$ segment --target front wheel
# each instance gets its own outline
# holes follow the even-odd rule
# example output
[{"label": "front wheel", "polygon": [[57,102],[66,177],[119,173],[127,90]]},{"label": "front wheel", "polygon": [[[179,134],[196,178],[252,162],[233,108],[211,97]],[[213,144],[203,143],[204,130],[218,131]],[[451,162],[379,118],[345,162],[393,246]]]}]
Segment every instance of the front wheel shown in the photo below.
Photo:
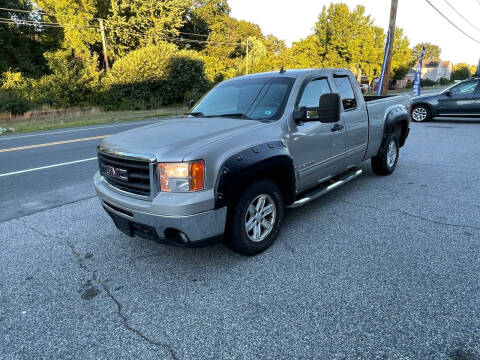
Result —
[{"label": "front wheel", "polygon": [[239,254],[252,256],[261,253],[273,244],[278,234],[284,214],[284,202],[282,194],[277,185],[272,180],[260,180],[247,187],[243,192],[231,206],[229,210],[229,217],[226,232],[226,242],[228,247]]},{"label": "front wheel", "polygon": [[399,145],[398,136],[393,133],[391,133],[387,141],[386,149],[383,153],[372,158],[371,161],[372,168],[375,173],[379,175],[388,175],[392,173],[395,169],[397,165],[399,157]]},{"label": "front wheel", "polygon": [[416,122],[422,122],[431,120],[431,113],[430,108],[424,105],[416,105],[418,106],[414,106],[412,113],[412,120]]}]

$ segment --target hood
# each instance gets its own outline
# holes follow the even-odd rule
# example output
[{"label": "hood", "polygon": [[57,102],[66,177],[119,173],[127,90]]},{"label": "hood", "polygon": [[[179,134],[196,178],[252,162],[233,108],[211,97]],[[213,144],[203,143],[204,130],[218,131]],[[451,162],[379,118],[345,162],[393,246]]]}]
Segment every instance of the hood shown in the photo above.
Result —
[{"label": "hood", "polygon": [[239,135],[265,125],[261,121],[239,119],[219,118],[172,118],[159,121],[155,123],[116,134],[103,140],[101,145],[111,150],[142,154],[154,155],[160,161],[172,162],[177,161],[182,161],[187,154],[202,147],[223,139]]}]

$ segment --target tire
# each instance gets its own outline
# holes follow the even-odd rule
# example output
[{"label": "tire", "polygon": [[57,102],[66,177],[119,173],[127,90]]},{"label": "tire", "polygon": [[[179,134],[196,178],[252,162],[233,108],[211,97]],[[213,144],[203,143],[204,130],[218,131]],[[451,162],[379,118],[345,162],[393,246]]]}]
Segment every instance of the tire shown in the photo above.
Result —
[{"label": "tire", "polygon": [[397,165],[399,157],[399,140],[397,132],[393,132],[388,136],[385,149],[382,153],[371,159],[371,163],[373,171],[378,175],[383,175],[381,176],[390,175],[394,171]]},{"label": "tire", "polygon": [[411,117],[414,122],[423,122],[430,121],[432,118],[431,111],[429,107],[425,105],[417,105],[413,107]]},{"label": "tire", "polygon": [[[251,256],[256,255],[264,251],[272,245],[278,234],[284,215],[284,201],[281,191],[273,181],[264,179],[256,182],[246,188],[233,203],[229,209],[226,232],[226,245],[233,251],[243,255]],[[263,209],[264,215],[262,216],[260,209]],[[266,225],[270,224],[270,229]]]}]

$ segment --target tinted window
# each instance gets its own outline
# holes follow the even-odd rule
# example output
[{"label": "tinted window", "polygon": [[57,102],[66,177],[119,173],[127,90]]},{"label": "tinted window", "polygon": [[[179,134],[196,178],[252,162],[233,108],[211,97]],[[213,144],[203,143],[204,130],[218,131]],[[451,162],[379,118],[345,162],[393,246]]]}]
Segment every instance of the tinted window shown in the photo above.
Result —
[{"label": "tinted window", "polygon": [[473,94],[478,84],[478,81],[467,81],[469,82],[462,83],[454,87],[450,90],[452,95],[466,95]]},{"label": "tinted window", "polygon": [[335,77],[334,79],[339,93],[342,100],[343,108],[346,110],[355,108],[357,105],[357,103],[352,85],[348,77],[349,76],[342,76],[340,77]]},{"label": "tinted window", "polygon": [[319,100],[322,94],[328,93],[332,92],[329,85],[327,79],[315,79],[307,84],[305,88],[300,101],[298,105],[300,107],[314,108],[318,108],[319,104]]}]

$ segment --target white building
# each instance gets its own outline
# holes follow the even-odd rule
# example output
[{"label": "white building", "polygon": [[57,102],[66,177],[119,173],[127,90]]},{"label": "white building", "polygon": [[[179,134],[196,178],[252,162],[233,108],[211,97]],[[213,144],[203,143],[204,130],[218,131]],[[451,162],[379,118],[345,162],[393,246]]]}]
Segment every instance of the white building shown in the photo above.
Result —
[{"label": "white building", "polygon": [[446,78],[446,79],[450,80],[452,69],[452,65],[451,61],[431,60],[423,60],[422,65],[421,79],[428,79],[437,82],[442,78]]}]

